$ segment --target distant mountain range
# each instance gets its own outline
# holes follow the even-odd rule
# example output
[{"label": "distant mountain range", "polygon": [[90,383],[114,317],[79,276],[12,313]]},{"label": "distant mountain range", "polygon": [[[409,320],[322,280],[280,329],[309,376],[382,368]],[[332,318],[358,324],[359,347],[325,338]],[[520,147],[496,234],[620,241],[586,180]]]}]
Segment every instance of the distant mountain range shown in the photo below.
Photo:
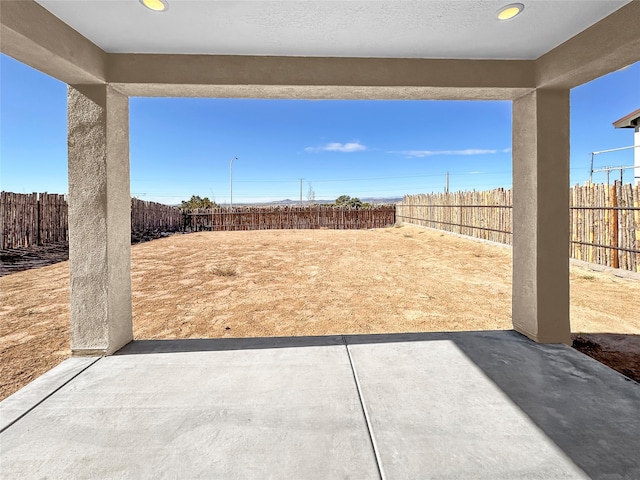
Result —
[{"label": "distant mountain range", "polygon": [[[251,205],[275,206],[296,205],[301,204],[299,200],[284,199],[279,201],[265,202],[239,203],[234,202],[234,205],[239,206],[253,206]],[[364,203],[377,204],[393,204],[402,200],[402,197],[364,197],[359,199]],[[334,203],[335,199],[317,199],[313,201],[316,204],[330,204]],[[308,200],[303,200],[303,204],[308,204]]]}]

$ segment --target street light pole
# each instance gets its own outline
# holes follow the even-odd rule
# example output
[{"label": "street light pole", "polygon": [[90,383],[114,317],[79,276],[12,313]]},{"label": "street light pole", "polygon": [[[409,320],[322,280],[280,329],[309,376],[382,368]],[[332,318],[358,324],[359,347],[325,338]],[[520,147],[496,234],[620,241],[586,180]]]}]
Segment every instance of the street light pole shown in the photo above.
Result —
[{"label": "street light pole", "polygon": [[233,206],[233,199],[232,180],[232,171],[233,161],[238,159],[235,157],[231,159],[230,164],[230,207],[232,210]]},{"label": "street light pole", "polygon": [[302,207],[302,184],[303,178],[298,179],[300,180],[300,204]]}]

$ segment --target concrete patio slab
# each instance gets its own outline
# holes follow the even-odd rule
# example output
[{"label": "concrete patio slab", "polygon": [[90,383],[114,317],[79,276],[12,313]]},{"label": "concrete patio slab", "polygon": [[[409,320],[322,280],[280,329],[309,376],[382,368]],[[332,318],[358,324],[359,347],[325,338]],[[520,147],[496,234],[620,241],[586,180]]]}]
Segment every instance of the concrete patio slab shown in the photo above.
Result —
[{"label": "concrete patio slab", "polygon": [[388,478],[420,478],[427,474],[428,478],[507,480],[518,479],[587,478],[505,394],[450,340],[436,340],[428,342],[409,342],[350,345],[366,408],[371,419],[372,429],[384,472]]},{"label": "concrete patio slab", "polygon": [[222,343],[222,350],[196,351],[188,344],[185,352],[180,341],[162,343],[163,353],[152,353],[156,347],[151,343],[142,349],[131,348],[124,354],[103,358],[0,435],[3,478],[316,478],[377,478],[377,468],[344,344],[338,339],[324,339],[322,346],[261,349],[260,342],[243,341],[231,351]]},{"label": "concrete patio slab", "polygon": [[415,334],[157,341],[133,342],[115,355],[96,359],[71,359],[0,404],[0,412],[12,412],[14,419],[0,434],[0,473],[3,478],[129,478],[322,479],[345,478],[543,479],[560,478],[640,479],[640,385],[565,345],[538,345],[513,331]]},{"label": "concrete patio slab", "polygon": [[378,450],[383,471],[387,478],[508,479],[595,478],[640,479],[640,385],[568,346],[536,344],[512,331],[497,332],[471,332],[360,336],[347,338],[365,406],[371,420],[373,440]]},{"label": "concrete patio slab", "polygon": [[95,357],[74,357],[65,361],[39,377],[17,392],[0,402],[0,432],[5,429],[29,411],[45,400],[56,391],[70,381],[76,376],[99,359]]}]

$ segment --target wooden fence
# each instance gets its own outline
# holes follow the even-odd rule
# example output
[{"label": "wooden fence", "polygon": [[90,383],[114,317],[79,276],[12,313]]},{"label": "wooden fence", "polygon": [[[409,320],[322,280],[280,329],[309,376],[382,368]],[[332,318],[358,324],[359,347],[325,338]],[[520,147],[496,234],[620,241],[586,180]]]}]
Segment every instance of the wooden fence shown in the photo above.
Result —
[{"label": "wooden fence", "polygon": [[571,194],[571,256],[577,259],[623,269],[640,272],[640,187],[615,181],[613,185],[594,184],[573,188]]},{"label": "wooden fence", "polygon": [[149,231],[154,231],[173,232],[181,230],[184,224],[182,211],[176,207],[166,205],[154,202],[140,200],[136,198],[131,198],[131,230],[133,235],[143,234]]},{"label": "wooden fence", "polygon": [[397,217],[398,221],[439,229],[496,242],[510,244],[512,228],[512,190],[497,189],[483,192],[478,191],[426,194],[405,196],[402,201],[397,204]]},{"label": "wooden fence", "polygon": [[358,208],[336,207],[324,205],[302,206],[252,207],[219,208],[206,210],[202,209],[193,210],[187,213],[185,222],[186,228],[194,231],[201,230],[227,231],[232,230],[298,229],[356,229],[381,228],[395,224],[395,205],[385,205],[368,208]]},{"label": "wooden fence", "polygon": [[[23,248],[38,245],[58,243],[68,242],[68,211],[66,199],[64,195],[42,193],[24,194],[19,194],[8,192],[0,192],[0,250]],[[132,234],[137,235],[150,231],[176,231],[181,229],[183,225],[183,215],[178,208],[152,202],[147,202],[132,198],[131,215],[131,224]]]},{"label": "wooden fence", "polygon": [[[570,254],[572,258],[633,271],[640,271],[640,187],[616,182],[612,185],[594,184],[572,187],[570,194]],[[444,230],[506,244],[511,244],[512,222],[512,190],[497,189],[483,192],[476,191],[405,196],[397,205],[397,221]]]},{"label": "wooden fence", "polygon": [[[332,207],[323,205],[274,207],[237,207],[232,209],[224,208],[183,212],[179,208],[131,198],[131,226],[132,238],[141,238],[150,232],[164,232],[210,230],[304,229],[328,228],[333,229],[360,229],[384,227],[395,223],[395,205],[387,205],[361,209]],[[0,250],[23,248],[37,245],[68,242],[67,202],[65,196],[42,193],[24,194],[2,192],[0,208]]]},{"label": "wooden fence", "polygon": [[19,248],[50,243],[59,243],[68,241],[68,232],[67,203],[64,195],[50,194],[45,193],[19,194],[8,192],[0,192],[0,249]]}]

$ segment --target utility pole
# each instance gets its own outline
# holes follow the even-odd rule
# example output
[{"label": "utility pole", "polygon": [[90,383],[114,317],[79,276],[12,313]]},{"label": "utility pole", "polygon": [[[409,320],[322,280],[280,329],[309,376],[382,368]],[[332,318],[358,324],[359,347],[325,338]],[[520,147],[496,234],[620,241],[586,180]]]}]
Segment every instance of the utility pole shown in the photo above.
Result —
[{"label": "utility pole", "polygon": [[300,204],[302,207],[303,199],[302,186],[303,178],[300,178]]},{"label": "utility pole", "polygon": [[601,168],[595,169],[594,170],[593,168],[592,173],[601,172],[606,172],[607,178],[607,185],[611,184],[610,183],[610,172],[620,170],[620,178],[621,184],[623,181],[623,171],[628,169],[632,169],[636,167],[633,166],[609,166]]},{"label": "utility pole", "polygon": [[[589,183],[593,183],[593,172],[606,171],[602,169],[594,169],[594,157],[599,154],[620,151],[624,150],[640,148],[640,145],[634,145],[632,146],[623,147],[619,148],[615,148],[601,151],[596,151],[591,153],[591,161],[589,179]],[[610,168],[609,166],[604,168]],[[606,182],[609,183],[609,181]]]},{"label": "utility pole", "polygon": [[449,173],[447,170],[446,175],[446,182],[445,193],[449,193]]},{"label": "utility pole", "polygon": [[230,207],[232,210],[233,206],[233,202],[232,183],[232,169],[233,161],[238,159],[235,157],[231,159],[230,164]]}]

